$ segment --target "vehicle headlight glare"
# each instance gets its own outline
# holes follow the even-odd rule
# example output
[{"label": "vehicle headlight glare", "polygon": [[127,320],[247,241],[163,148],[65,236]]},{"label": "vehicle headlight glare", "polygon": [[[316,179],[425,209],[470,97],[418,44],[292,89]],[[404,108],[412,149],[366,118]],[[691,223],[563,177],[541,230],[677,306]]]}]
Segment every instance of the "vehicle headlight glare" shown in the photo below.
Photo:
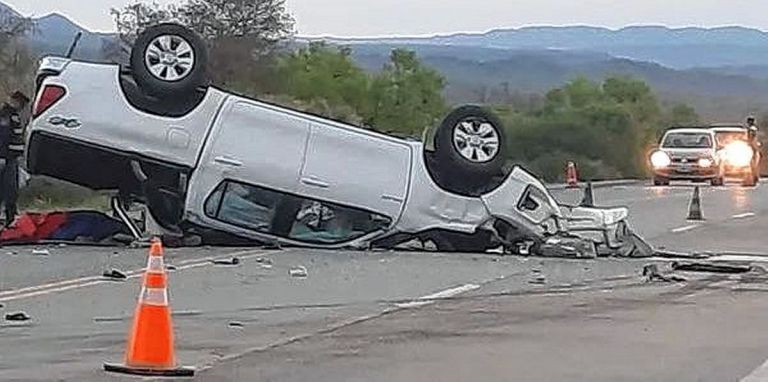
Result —
[{"label": "vehicle headlight glare", "polygon": [[656,151],[658,152],[653,153],[651,157],[651,162],[654,168],[665,168],[671,164],[671,160],[669,156],[665,153],[661,151]]},{"label": "vehicle headlight glare", "polygon": [[738,141],[740,142],[734,142],[728,145],[725,150],[725,156],[728,163],[733,166],[741,167],[745,167],[749,166],[752,160],[754,153],[751,147],[745,142]]},{"label": "vehicle headlight glare", "polygon": [[711,159],[705,158],[703,158],[698,161],[699,166],[703,168],[709,168],[713,165],[713,161]]}]

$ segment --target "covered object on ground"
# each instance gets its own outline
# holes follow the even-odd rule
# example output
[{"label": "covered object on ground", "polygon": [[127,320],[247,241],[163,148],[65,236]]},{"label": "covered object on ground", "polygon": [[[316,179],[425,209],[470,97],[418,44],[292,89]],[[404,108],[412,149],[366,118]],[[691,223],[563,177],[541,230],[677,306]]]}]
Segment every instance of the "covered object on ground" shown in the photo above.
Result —
[{"label": "covered object on ground", "polygon": [[128,229],[121,221],[114,219],[103,213],[94,211],[73,211],[69,212],[31,213],[26,213],[18,217],[12,225],[0,232],[0,244],[14,244],[35,243],[43,241],[55,241],[90,242],[97,243],[111,238],[115,235],[121,233],[129,233]]}]

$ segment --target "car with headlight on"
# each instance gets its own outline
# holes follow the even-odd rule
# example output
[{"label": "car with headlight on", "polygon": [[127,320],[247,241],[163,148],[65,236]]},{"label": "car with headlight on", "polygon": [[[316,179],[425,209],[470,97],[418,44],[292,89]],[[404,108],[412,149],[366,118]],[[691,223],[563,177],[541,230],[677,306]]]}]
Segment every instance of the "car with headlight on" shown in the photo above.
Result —
[{"label": "car with headlight on", "polygon": [[714,133],[718,158],[720,162],[725,177],[731,177],[740,178],[744,186],[753,186],[759,183],[761,154],[759,148],[759,144],[751,144],[747,128],[741,125],[713,125],[709,127]]},{"label": "car with headlight on", "polygon": [[715,131],[705,128],[671,128],[665,132],[660,142],[658,149],[651,153],[649,160],[653,173],[653,183],[658,186],[667,185],[673,180],[704,181],[710,181],[712,185],[722,185],[724,181],[724,174],[720,159],[717,154]]},{"label": "car with headlight on", "polygon": [[410,240],[432,241],[441,250],[471,252],[494,248],[578,236],[598,248],[631,252],[636,238],[627,228],[628,209],[559,206],[542,182],[519,166],[507,166],[505,129],[491,111],[475,106],[460,107],[448,115],[437,130],[431,151],[424,142],[397,138],[357,126],[227,92],[207,84],[206,44],[194,32],[173,23],[146,28],[132,49],[130,66],[89,63],[54,57],[44,58],[39,69],[33,118],[27,131],[26,167],[31,174],[46,175],[98,190],[114,190],[123,205],[138,203],[146,205],[155,221],[166,230],[180,234],[209,230],[267,243],[326,248],[352,248],[391,247]]}]

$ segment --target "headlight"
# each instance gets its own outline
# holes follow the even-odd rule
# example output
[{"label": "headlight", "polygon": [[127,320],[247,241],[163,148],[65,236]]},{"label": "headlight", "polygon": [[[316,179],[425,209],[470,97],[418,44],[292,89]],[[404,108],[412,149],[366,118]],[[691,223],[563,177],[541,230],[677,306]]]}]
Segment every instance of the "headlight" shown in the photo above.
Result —
[{"label": "headlight", "polygon": [[730,165],[738,167],[746,167],[750,165],[753,157],[754,153],[751,147],[745,142],[741,141],[737,141],[729,144],[725,149],[725,156],[726,160]]},{"label": "headlight", "polygon": [[698,161],[698,165],[703,168],[708,168],[712,166],[713,162],[711,159],[705,158],[703,158]]},{"label": "headlight", "polygon": [[671,164],[671,159],[666,153],[661,151],[657,151],[651,155],[651,162],[654,168],[665,168]]}]

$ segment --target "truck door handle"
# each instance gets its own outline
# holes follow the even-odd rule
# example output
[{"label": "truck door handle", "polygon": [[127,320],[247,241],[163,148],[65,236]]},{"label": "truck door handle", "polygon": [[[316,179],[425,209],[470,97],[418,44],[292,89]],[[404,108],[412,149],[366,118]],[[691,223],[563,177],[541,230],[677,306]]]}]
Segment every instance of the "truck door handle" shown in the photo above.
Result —
[{"label": "truck door handle", "polygon": [[219,156],[214,159],[214,162],[221,164],[235,167],[239,167],[243,166],[243,162],[233,158],[225,156]]},{"label": "truck door handle", "polygon": [[306,185],[321,188],[329,188],[330,184],[313,177],[310,177],[306,178],[302,178],[300,181]]}]

